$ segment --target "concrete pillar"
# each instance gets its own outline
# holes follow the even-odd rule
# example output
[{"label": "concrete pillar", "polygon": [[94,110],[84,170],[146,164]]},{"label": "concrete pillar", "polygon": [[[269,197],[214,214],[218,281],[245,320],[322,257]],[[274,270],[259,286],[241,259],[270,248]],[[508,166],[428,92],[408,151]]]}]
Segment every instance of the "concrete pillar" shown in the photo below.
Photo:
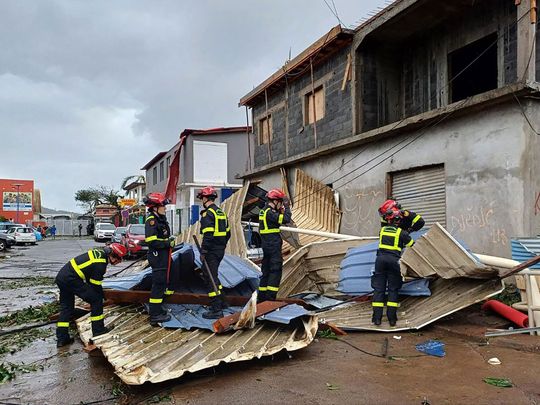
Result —
[{"label": "concrete pillar", "polygon": [[535,44],[536,25],[531,23],[530,13],[532,0],[521,0],[520,4],[517,7],[517,17],[518,21],[517,28],[517,77],[518,81],[533,82],[536,78],[536,58],[534,46]]}]

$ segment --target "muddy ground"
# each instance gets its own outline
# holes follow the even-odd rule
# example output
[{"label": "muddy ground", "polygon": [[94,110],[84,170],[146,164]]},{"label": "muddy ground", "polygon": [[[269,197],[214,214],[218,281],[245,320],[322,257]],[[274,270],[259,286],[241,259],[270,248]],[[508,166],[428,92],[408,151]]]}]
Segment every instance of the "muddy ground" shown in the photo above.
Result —
[{"label": "muddy ground", "polygon": [[[0,404],[144,404],[148,403],[179,404],[372,404],[540,404],[540,374],[538,370],[540,337],[493,338],[487,343],[482,337],[486,324],[491,327],[502,323],[496,318],[479,315],[476,307],[419,332],[401,333],[395,335],[371,333],[351,333],[339,340],[320,337],[308,347],[297,352],[278,354],[274,356],[242,363],[226,364],[165,383],[128,387],[121,383],[106,360],[102,356],[85,354],[79,341],[70,347],[58,350],[55,346],[54,325],[21,333],[9,339],[0,338],[0,375],[13,374],[15,378],[0,385]],[[35,247],[15,249],[8,258],[0,259],[0,315],[52,300],[54,288],[46,277],[52,277],[60,266],[70,258],[96,244],[91,240],[44,241]],[[437,338],[446,344],[446,356],[441,358],[422,355],[415,350],[415,344]],[[482,380],[487,377],[507,378],[513,382],[513,388],[501,388],[489,385]],[[498,357],[503,364],[496,366],[487,363],[490,357]],[[387,357],[380,357],[385,339],[389,342]]]}]

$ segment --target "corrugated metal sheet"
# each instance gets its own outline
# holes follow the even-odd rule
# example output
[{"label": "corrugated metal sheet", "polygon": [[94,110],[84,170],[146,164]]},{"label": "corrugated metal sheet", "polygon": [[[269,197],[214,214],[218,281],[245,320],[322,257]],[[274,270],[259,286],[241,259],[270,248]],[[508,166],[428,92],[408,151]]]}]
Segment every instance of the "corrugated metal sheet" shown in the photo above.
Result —
[{"label": "corrugated metal sheet", "polygon": [[[162,327],[176,329],[181,328],[186,330],[190,330],[196,328],[212,331],[214,330],[212,325],[215,320],[203,318],[202,314],[209,309],[205,305],[189,304],[164,304],[165,307],[169,312],[171,316],[171,320],[162,324]],[[228,307],[224,312],[224,316],[230,315],[243,309],[240,307]]]},{"label": "corrugated metal sheet", "polygon": [[340,264],[346,252],[350,248],[369,243],[371,241],[349,240],[342,240],[340,241],[315,242],[303,247],[297,251],[288,259],[284,262],[282,279],[278,296],[285,297],[304,292],[314,292],[319,294],[334,295],[343,295],[336,290],[339,278]]},{"label": "corrugated metal sheet", "polygon": [[431,297],[408,297],[401,301],[398,313],[398,321],[396,327],[390,327],[385,318],[380,328],[371,324],[372,311],[371,302],[365,302],[349,304],[320,313],[321,322],[331,322],[344,330],[367,330],[389,332],[411,329],[419,329],[435,321],[469,306],[482,301],[501,292],[504,288],[503,282],[498,279],[488,280],[477,280],[465,278],[458,278],[450,280],[436,279],[430,283]]},{"label": "corrugated metal sheet", "polygon": [[[237,191],[221,205],[222,210],[227,213],[231,232],[231,237],[227,245],[226,252],[228,254],[238,256],[242,258],[247,258],[247,248],[243,229],[241,223],[243,205],[249,188],[249,183],[246,183],[242,188]],[[198,220],[196,223],[188,228],[177,238],[177,242],[193,243],[193,234],[201,239],[200,230],[200,223]]]},{"label": "corrugated metal sheet", "polygon": [[[339,232],[339,228],[341,217],[341,213],[336,203],[333,190],[329,187],[308,175],[298,168],[295,172],[295,182],[292,212],[292,218],[298,228],[329,232],[335,233]],[[310,235],[300,235],[300,245],[306,245],[312,242],[327,240],[326,238]]]},{"label": "corrugated metal sheet", "polygon": [[[520,238],[512,239],[511,241],[512,259],[521,262],[523,262],[528,260],[535,256],[540,255],[540,238]],[[536,269],[540,269],[540,263],[539,263],[529,268]]]},{"label": "corrugated metal sheet", "polygon": [[296,319],[306,315],[309,313],[306,309],[299,305],[295,304],[291,304],[266,314],[258,318],[262,320],[270,321],[282,324],[289,324],[294,319]]},{"label": "corrugated metal sheet", "polygon": [[494,278],[498,275],[497,269],[486,266],[481,263],[461,245],[439,224],[435,223],[426,234],[419,238],[412,247],[406,249],[401,259],[402,274],[413,277],[426,277],[437,276],[446,279],[461,277],[484,279]]},{"label": "corrugated metal sheet", "polygon": [[392,176],[392,196],[398,200],[403,208],[411,210],[422,215],[428,227],[437,222],[445,226],[446,222],[446,189],[444,167],[442,166],[433,167],[394,173]]},{"label": "corrugated metal sheet", "polygon": [[[295,323],[294,327],[265,322],[257,324],[254,329],[242,330],[218,335],[204,330],[192,330],[156,328],[149,325],[148,316],[140,312],[140,306],[105,307],[105,322],[107,326],[115,326],[110,333],[95,338],[94,342],[115,369],[115,373],[127,384],[138,385],[148,381],[156,383],[180,377],[187,372],[194,372],[215,366],[223,362],[227,363],[248,360],[274,354],[282,350],[294,351],[305,347],[313,341],[317,328],[317,316],[304,317],[300,323]],[[77,320],[77,325],[81,339],[86,345],[91,337],[91,326],[88,315]]]}]

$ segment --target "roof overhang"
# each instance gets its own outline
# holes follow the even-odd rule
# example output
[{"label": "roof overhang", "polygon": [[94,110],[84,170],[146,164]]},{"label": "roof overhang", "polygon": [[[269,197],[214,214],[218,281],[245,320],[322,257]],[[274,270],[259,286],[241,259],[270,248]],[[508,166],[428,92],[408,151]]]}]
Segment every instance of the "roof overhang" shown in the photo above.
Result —
[{"label": "roof overhang", "polygon": [[158,154],[153,157],[150,161],[143,166],[140,170],[148,170],[152,165],[158,161],[164,156],[165,156],[167,152],[159,152]]}]

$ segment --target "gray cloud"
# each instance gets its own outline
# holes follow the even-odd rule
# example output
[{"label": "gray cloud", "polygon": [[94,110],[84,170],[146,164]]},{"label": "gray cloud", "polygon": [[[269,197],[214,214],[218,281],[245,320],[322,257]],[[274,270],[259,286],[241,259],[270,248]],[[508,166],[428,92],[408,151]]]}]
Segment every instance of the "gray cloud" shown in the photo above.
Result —
[{"label": "gray cloud", "polygon": [[[183,128],[202,128],[245,124],[245,111],[237,107],[238,99],[284,64],[291,47],[293,57],[337,23],[322,0],[196,1],[137,1],[127,0],[105,1],[34,1],[4,0],[0,7],[0,137],[2,155],[0,177],[34,179],[41,190],[44,205],[54,208],[75,209],[73,195],[77,189],[99,184],[117,187],[124,176],[133,174],[157,152],[171,148]],[[380,5],[383,1],[334,0],[343,20],[348,25]]]}]

